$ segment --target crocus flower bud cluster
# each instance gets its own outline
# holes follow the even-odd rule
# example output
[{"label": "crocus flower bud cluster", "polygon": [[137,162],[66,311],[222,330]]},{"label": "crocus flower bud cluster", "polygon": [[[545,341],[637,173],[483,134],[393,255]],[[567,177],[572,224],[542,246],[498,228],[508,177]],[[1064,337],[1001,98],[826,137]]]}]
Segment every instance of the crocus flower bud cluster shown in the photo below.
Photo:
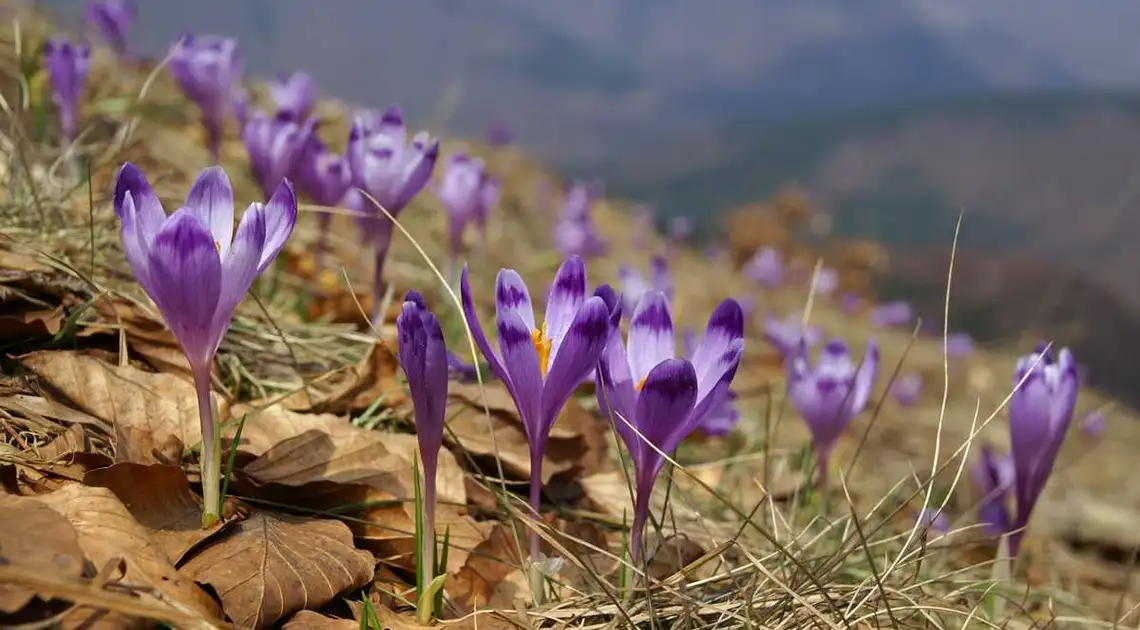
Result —
[{"label": "crocus flower bud cluster", "polygon": [[61,132],[65,140],[70,143],[76,138],[79,102],[85,88],[91,62],[90,49],[86,43],[73,44],[65,35],[47,39],[43,47],[44,61],[48,70],[51,87],[52,98],[59,112]]}]

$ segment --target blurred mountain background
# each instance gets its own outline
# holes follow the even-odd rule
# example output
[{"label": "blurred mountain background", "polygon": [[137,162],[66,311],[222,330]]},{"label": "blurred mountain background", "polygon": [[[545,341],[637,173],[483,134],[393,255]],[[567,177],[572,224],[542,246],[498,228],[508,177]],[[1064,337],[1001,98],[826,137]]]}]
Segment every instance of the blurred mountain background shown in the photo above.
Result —
[{"label": "blurred mountain background", "polygon": [[[324,92],[373,108],[399,101],[413,120],[450,134],[480,135],[491,120],[506,120],[521,146],[569,174],[603,178],[608,193],[651,203],[660,216],[691,215],[708,235],[726,210],[770,196],[787,183],[798,182],[829,217],[832,235],[873,239],[891,249],[891,263],[878,280],[882,292],[915,300],[927,316],[941,316],[949,247],[960,211],[965,213],[952,320],[986,340],[1011,341],[1038,334],[1075,345],[1097,380],[1118,395],[1140,402],[1140,372],[1129,359],[1140,346],[1140,283],[1134,278],[1140,263],[1140,75],[1140,4],[1130,0],[722,0],[583,0],[551,2],[524,0],[339,0],[334,4],[301,0],[142,1],[136,40],[141,51],[160,56],[180,29],[238,36],[246,53],[248,73],[260,75],[303,69],[313,72]],[[78,29],[82,3],[77,0],[43,2]]]}]

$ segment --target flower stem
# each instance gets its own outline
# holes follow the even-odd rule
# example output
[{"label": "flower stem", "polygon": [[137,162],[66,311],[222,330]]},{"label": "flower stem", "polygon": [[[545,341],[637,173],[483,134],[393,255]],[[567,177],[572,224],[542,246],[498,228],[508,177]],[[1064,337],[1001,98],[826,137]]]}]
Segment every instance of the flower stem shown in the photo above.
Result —
[{"label": "flower stem", "polygon": [[537,448],[531,447],[531,480],[529,492],[529,505],[536,523],[529,533],[530,553],[530,575],[533,600],[536,605],[541,605],[544,591],[544,580],[540,565],[541,552],[540,539],[537,528],[541,520],[540,505],[542,482],[542,472],[543,448]]},{"label": "flower stem", "polygon": [[220,495],[221,467],[220,433],[217,429],[213,412],[213,405],[211,396],[210,365],[208,362],[204,367],[194,367],[192,370],[198,401],[202,437],[201,466],[201,478],[204,502],[202,520],[202,528],[210,527],[220,520],[222,499]]},{"label": "flower stem", "polygon": [[435,514],[436,490],[436,472],[433,465],[431,471],[427,465],[422,467],[424,478],[422,505],[424,518],[421,542],[421,570],[423,577],[422,582],[425,586],[430,585],[434,578],[436,558]]},{"label": "flower stem", "polygon": [[383,297],[387,291],[383,279],[383,272],[388,251],[390,247],[392,234],[390,229],[386,230],[380,229],[374,244],[375,249],[373,289],[373,311],[372,315],[373,325],[378,328],[384,323],[385,307]]}]

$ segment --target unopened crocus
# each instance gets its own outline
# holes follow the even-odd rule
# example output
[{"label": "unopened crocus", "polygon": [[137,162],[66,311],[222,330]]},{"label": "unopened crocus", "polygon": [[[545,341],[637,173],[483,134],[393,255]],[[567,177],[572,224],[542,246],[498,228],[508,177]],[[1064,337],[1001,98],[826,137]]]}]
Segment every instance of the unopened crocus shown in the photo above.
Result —
[{"label": "unopened crocus", "polygon": [[[545,321],[538,327],[527,287],[518,273],[510,269],[499,270],[495,288],[496,320],[499,351],[494,349],[478,318],[466,265],[461,273],[461,291],[464,313],[474,339],[494,374],[502,381],[516,405],[529,445],[531,476],[529,503],[534,515],[538,517],[542,483],[542,462],[551,429],[559,413],[576,388],[596,366],[612,330],[620,321],[621,309],[613,290],[604,284],[594,296],[589,296],[585,263],[580,257],[570,257],[563,262],[556,275],[546,303]],[[539,560],[539,538],[536,530],[531,532],[530,548],[532,563]]]},{"label": "unopened crocus", "polygon": [[662,292],[671,303],[673,298],[674,288],[667,261],[663,256],[654,256],[650,264],[650,272],[648,280],[633,266],[626,264],[620,265],[618,272],[618,277],[623,303],[623,308],[630,317],[643,297],[650,291]]},{"label": "unopened crocus", "polygon": [[785,274],[784,264],[780,254],[776,249],[769,247],[762,247],[745,264],[742,270],[745,276],[767,288],[776,288],[784,282]]},{"label": "unopened crocus", "polygon": [[228,177],[221,167],[206,168],[191,187],[185,204],[168,217],[141,170],[129,162],[118,172],[113,205],[121,223],[123,247],[132,273],[155,304],[181,346],[190,367],[198,397],[202,438],[202,479],[204,499],[203,525],[211,525],[221,515],[220,476],[220,436],[212,410],[210,373],[215,354],[230,325],[233,313],[257,277],[272,263],[293,231],[297,216],[297,203],[291,182],[283,180],[267,204],[253,203],[245,210],[235,233],[233,192]]},{"label": "unopened crocus", "polygon": [[1009,500],[1015,486],[1015,468],[1011,455],[997,453],[991,446],[983,444],[980,450],[980,456],[970,470],[973,484],[981,499],[979,505],[979,519],[988,534],[995,537],[1001,536],[1010,532],[1013,522],[1009,509]]},{"label": "unopened crocus", "polygon": [[912,323],[914,319],[914,312],[912,307],[909,303],[902,301],[897,301],[875,306],[871,313],[871,320],[874,325],[881,328],[888,328],[905,326]]},{"label": "unopened crocus", "polygon": [[790,313],[782,319],[773,315],[765,316],[764,337],[777,351],[783,357],[793,356],[798,350],[802,339],[809,349],[822,341],[823,335],[823,329],[816,325],[809,325],[804,323],[802,314]]},{"label": "unopened crocus", "polygon": [[870,339],[863,360],[857,367],[843,341],[833,340],[825,345],[814,367],[809,364],[807,343],[801,340],[799,350],[786,359],[788,400],[804,419],[812,435],[814,449],[818,460],[820,483],[826,485],[829,459],[840,436],[853,419],[865,408],[876,381],[879,361],[879,350],[875,339]]},{"label": "unopened crocus", "polygon": [[[346,157],[328,150],[324,144],[315,133],[309,133],[306,144],[294,163],[293,176],[296,180],[299,188],[305,193],[318,205],[331,208],[341,205],[352,184],[352,175]],[[321,211],[318,215],[318,237],[317,252],[318,268],[322,265],[332,218],[332,213]]]},{"label": "unopened crocus", "polygon": [[[728,435],[739,422],[741,416],[739,408],[736,403],[738,396],[734,390],[729,389],[721,402],[710,409],[697,426],[697,430],[707,435],[719,436]],[[682,334],[682,340],[684,355],[691,361],[700,345],[697,332],[691,328],[687,328]]]},{"label": "unopened crocus", "polygon": [[907,407],[914,406],[921,396],[923,385],[922,375],[915,373],[908,373],[899,376],[894,382],[891,387],[891,393],[895,399],[901,406]]},{"label": "unopened crocus", "polygon": [[279,115],[297,121],[307,118],[311,112],[315,101],[316,92],[315,83],[311,75],[303,71],[298,71],[286,76],[279,76],[268,85],[271,98]]},{"label": "unopened crocus", "polygon": [[[395,219],[428,182],[439,154],[439,143],[426,132],[418,132],[409,143],[401,109],[393,105],[381,114],[368,113],[357,117],[350,133],[347,153],[354,186],[368,194]],[[373,289],[374,309],[373,318],[378,322],[382,315],[380,311],[383,292],[383,270],[395,226],[375,205],[356,190],[350,190],[345,202],[362,217],[358,220],[373,251],[375,264]]]},{"label": "unopened crocus", "polygon": [[1016,475],[1015,491],[1017,514],[1010,540],[1010,556],[1015,557],[1019,550],[1025,527],[1053,469],[1058,454],[1072,420],[1079,386],[1075,362],[1067,347],[1055,354],[1045,347],[1039,347],[1036,352],[1020,359],[1014,373],[1013,383],[1016,388],[1009,402],[1011,452]]},{"label": "unopened crocus", "polygon": [[242,137],[248,153],[252,172],[266,199],[273,193],[284,177],[294,173],[314,131],[314,121],[297,122],[286,116],[280,115],[270,116],[260,110],[253,110],[247,114],[246,122],[242,130]]},{"label": "unopened crocus", "polygon": [[448,211],[449,221],[449,243],[453,259],[457,259],[463,248],[463,238],[467,227],[471,222],[481,223],[485,222],[488,211],[484,206],[488,203],[497,203],[498,186],[487,174],[483,161],[463,153],[456,153],[447,160],[442,180],[435,193]]},{"label": "unopened crocus", "polygon": [[236,39],[209,35],[197,36],[186,34],[179,38],[172,47],[169,64],[172,76],[184,95],[199,107],[207,138],[207,144],[213,161],[218,161],[227,118],[235,104],[244,71],[244,60]]},{"label": "unopened crocus", "polygon": [[59,112],[61,133],[64,139],[69,143],[74,140],[76,135],[79,103],[83,93],[90,68],[90,49],[86,43],[73,44],[65,35],[47,39],[43,47],[44,61],[49,73],[52,98]]},{"label": "unopened crocus", "polygon": [[664,455],[671,455],[682,441],[715,409],[724,403],[743,354],[743,317],[738,304],[730,298],[720,304],[709,319],[703,338],[689,359],[676,357],[675,333],[667,299],[662,293],[650,292],[644,296],[631,320],[627,344],[623,345],[620,330],[614,327],[598,368],[596,390],[601,409],[609,415],[628,450],[633,464],[635,505],[631,533],[631,555],[635,560],[641,558],[643,533],[649,511],[652,488],[665,462]]},{"label": "unopened crocus", "polygon": [[100,0],[89,3],[85,11],[85,17],[88,24],[94,27],[117,55],[125,56],[130,32],[136,13],[136,7],[134,2],[130,0]]},{"label": "unopened crocus", "polygon": [[419,557],[418,581],[423,585],[431,584],[435,567],[435,527],[436,477],[439,453],[442,446],[447,400],[449,370],[448,353],[439,321],[416,291],[408,291],[401,312],[397,317],[398,353],[401,366],[407,378],[415,417],[415,429],[423,475],[423,532]]}]

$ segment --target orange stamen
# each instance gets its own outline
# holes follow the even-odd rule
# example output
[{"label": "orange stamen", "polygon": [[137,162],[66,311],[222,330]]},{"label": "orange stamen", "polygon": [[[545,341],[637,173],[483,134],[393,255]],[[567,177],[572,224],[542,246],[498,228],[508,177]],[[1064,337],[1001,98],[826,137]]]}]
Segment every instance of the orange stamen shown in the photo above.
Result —
[{"label": "orange stamen", "polygon": [[536,328],[532,333],[532,339],[539,357],[540,369],[542,377],[545,378],[549,367],[549,362],[552,346],[552,340],[547,335],[547,328],[544,322],[541,328]]},{"label": "orange stamen", "polygon": [[646,378],[643,378],[638,382],[636,386],[636,390],[637,392],[641,392],[641,391],[645,385],[648,377],[644,377]]}]

